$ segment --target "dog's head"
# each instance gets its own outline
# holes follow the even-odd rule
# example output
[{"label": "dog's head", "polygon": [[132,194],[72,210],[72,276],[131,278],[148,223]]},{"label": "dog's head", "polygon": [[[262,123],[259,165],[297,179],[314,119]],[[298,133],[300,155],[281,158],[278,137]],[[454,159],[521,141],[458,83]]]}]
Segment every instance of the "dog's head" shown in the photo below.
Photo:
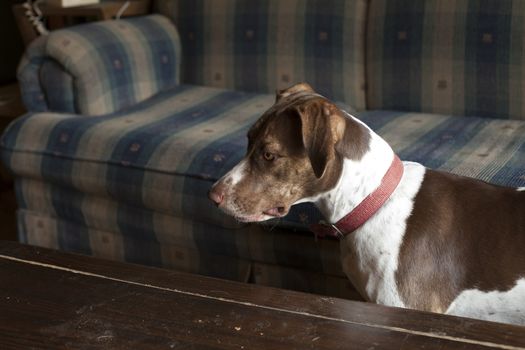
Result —
[{"label": "dog's head", "polygon": [[302,83],[277,92],[275,104],[261,116],[248,132],[248,148],[245,157],[231,170],[212,186],[208,196],[225,212],[244,222],[265,220],[286,215],[293,204],[316,196],[333,188],[339,179],[344,158],[358,160],[368,151],[369,137],[368,129],[348,116],[330,101],[316,93],[308,84]]}]

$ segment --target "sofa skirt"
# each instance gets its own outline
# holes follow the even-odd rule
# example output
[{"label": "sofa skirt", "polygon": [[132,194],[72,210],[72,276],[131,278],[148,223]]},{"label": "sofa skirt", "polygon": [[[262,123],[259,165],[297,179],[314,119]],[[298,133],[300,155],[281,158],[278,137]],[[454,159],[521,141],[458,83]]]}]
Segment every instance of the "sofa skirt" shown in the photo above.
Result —
[{"label": "sofa skirt", "polygon": [[36,180],[23,178],[16,181],[17,198],[21,206],[17,214],[19,240],[24,243],[109,259],[172,269],[215,277],[350,299],[362,299],[342,272],[339,256],[339,241],[332,239],[316,240],[310,232],[288,230],[253,224],[234,229],[215,226],[116,202],[109,198],[81,193],[72,189],[53,185]]}]

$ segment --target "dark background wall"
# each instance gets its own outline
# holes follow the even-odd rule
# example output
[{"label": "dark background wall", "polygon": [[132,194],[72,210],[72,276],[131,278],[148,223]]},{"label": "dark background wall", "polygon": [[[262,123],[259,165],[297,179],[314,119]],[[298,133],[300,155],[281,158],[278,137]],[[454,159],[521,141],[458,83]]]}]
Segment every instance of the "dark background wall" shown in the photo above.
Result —
[{"label": "dark background wall", "polygon": [[16,25],[11,8],[13,4],[23,2],[18,0],[0,0],[0,81],[0,85],[4,85],[16,81],[16,69],[24,49],[23,43]]}]

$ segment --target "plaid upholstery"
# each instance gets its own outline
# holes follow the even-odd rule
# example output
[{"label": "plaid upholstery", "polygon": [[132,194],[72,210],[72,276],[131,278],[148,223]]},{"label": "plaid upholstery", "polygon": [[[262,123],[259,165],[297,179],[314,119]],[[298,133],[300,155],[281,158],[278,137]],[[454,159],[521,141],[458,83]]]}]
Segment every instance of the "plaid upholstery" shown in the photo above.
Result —
[{"label": "plaid upholstery", "polygon": [[40,65],[40,82],[45,90],[45,100],[47,104],[47,110],[71,113],[75,113],[76,111],[74,93],[74,80],[72,76],[63,70],[61,66],[56,61],[48,59]]},{"label": "plaid upholstery", "polygon": [[[316,242],[305,226],[310,222],[316,222],[320,217],[316,209],[307,204],[297,205],[284,220],[265,225],[240,224],[225,216],[206,199],[206,193],[212,183],[239,160],[245,152],[247,129],[273,101],[273,96],[253,94],[204,87],[178,86],[123,112],[97,118],[51,113],[31,114],[14,122],[2,138],[3,160],[17,175],[16,188],[19,205],[19,235],[23,242],[132,262],[167,267],[242,281],[249,274],[256,283],[356,299],[358,295],[348,284],[341,270],[338,241],[329,239]],[[525,186],[525,122],[519,121],[382,111],[368,111],[360,114],[360,118],[377,131],[395,148],[402,158],[419,161],[429,166],[512,186]]]},{"label": "plaid upholstery", "polygon": [[359,115],[362,120],[375,130],[387,141],[403,160],[416,161],[432,169],[438,169],[483,180],[495,184],[504,186],[517,187],[525,186],[525,123],[521,121],[509,120],[502,120],[474,117],[467,118],[423,113],[411,113],[384,111],[368,111]]},{"label": "plaid upholstery", "polygon": [[[26,103],[32,112],[12,123],[1,139],[2,160],[16,176],[19,236],[23,242],[148,265],[171,267],[190,272],[350,298],[358,298],[341,271],[338,242],[329,238],[316,243],[306,227],[321,217],[311,204],[296,205],[286,218],[264,225],[244,225],[224,216],[205,196],[210,186],[245,154],[247,128],[274,102],[274,96],[242,91],[268,91],[303,79],[328,96],[364,109],[364,22],[366,1],[235,0],[157,1],[157,8],[178,23],[184,50],[182,80],[209,86],[177,85],[180,52],[177,33],[165,18],[156,16],[94,24],[58,31],[32,44],[18,69]],[[359,117],[385,138],[403,159],[506,186],[525,186],[525,121],[478,118],[457,118],[449,114],[460,114],[519,119],[521,107],[517,101],[520,57],[517,40],[500,52],[512,52],[512,63],[505,65],[499,56],[494,60],[497,74],[484,76],[480,72],[489,58],[481,45],[465,54],[462,42],[455,43],[452,63],[426,51],[429,47],[446,56],[446,30],[433,34],[413,23],[420,21],[468,20],[485,14],[469,1],[469,10],[476,14],[466,15],[459,5],[436,10],[437,2],[412,3],[397,1],[387,2],[371,1],[369,87],[369,103],[385,110],[360,111]],[[445,114],[394,112],[385,108],[438,111]],[[513,86],[494,95],[488,82]],[[411,26],[396,31],[396,38],[383,38],[400,22]],[[412,29],[422,28],[423,39],[418,44],[412,41]],[[481,43],[498,42],[500,35],[482,36]],[[394,39],[412,45],[407,54]],[[509,1],[487,2],[490,6],[505,6]],[[439,94],[428,90],[436,80]],[[499,30],[506,24],[488,20]],[[380,18],[391,10],[399,15]],[[421,67],[437,72],[426,76]],[[416,49],[426,42],[424,55]],[[440,15],[452,8],[453,16]],[[465,98],[464,91],[476,91]],[[514,70],[506,76],[501,71]]]},{"label": "plaid upholstery", "polygon": [[[34,241],[47,235],[52,238],[46,241],[66,249],[86,253],[107,249],[118,252],[119,256],[134,263],[138,259],[145,259],[152,265],[160,265],[162,261],[162,246],[185,247],[208,256],[227,256],[248,261],[255,261],[267,264],[275,264],[318,272],[323,272],[329,275],[343,276],[339,260],[339,248],[337,240],[326,240],[316,243],[311,233],[296,231],[285,231],[268,225],[244,225],[236,229],[221,227],[203,222],[161,213],[115,201],[105,197],[89,195],[63,187],[50,185],[40,181],[23,178],[17,181],[17,195],[22,198],[20,208],[25,212],[44,217],[58,218],[64,222],[98,231],[112,233],[113,238],[95,240],[89,232],[78,230],[70,232],[53,227],[47,228],[45,234],[39,233],[42,223],[33,221],[30,225],[35,230],[25,229],[24,240]],[[146,254],[126,249],[133,242],[142,242],[146,244],[153,244]],[[301,251],[296,250],[297,245],[301,245]]]},{"label": "plaid upholstery", "polygon": [[67,114],[48,113],[29,114],[12,124],[2,140],[4,148],[4,161],[17,175],[36,178],[89,193],[111,197],[120,201],[170,214],[174,213],[191,219],[198,215],[198,219],[226,227],[238,227],[237,222],[219,213],[207,198],[207,192],[211,183],[232,167],[244,153],[246,131],[257,118],[273,103],[274,97],[269,95],[260,95],[210,88],[179,85],[124,111],[115,114],[93,118]]},{"label": "plaid upholstery", "polygon": [[[192,244],[178,236],[171,237],[169,242],[160,242],[154,239],[143,239],[84,226],[77,223],[21,208],[18,212],[19,237],[22,242],[115,260],[176,269],[182,271],[247,282],[248,281],[271,286],[352,299],[361,299],[346,277],[342,273],[339,260],[339,243],[334,240],[325,240],[316,244],[311,236],[306,237],[282,232],[271,234],[262,231],[257,234],[252,228],[250,232],[243,230],[232,232],[237,237],[249,236],[250,246],[244,252],[239,246],[239,253],[252,258],[244,258],[229,251],[227,255],[208,251],[211,246],[221,241],[210,234],[211,230],[216,234],[215,227],[207,227],[206,234],[200,238],[214,241],[206,245],[194,238],[200,237],[191,228],[191,223],[185,226],[184,235],[195,240]],[[321,270],[324,266],[319,259],[322,253],[329,254],[336,274]],[[163,227],[160,230],[169,230],[173,233],[182,233],[176,225]],[[277,257],[280,256],[288,261],[295,261],[291,266]],[[297,244],[305,245],[305,250],[297,251]],[[260,245],[266,249],[265,255],[261,255]],[[315,252],[315,256],[308,256],[304,251]],[[28,185],[27,189],[34,189],[34,185]],[[270,262],[273,256],[276,263]],[[292,256],[286,256],[290,251]]]},{"label": "plaid upholstery", "polygon": [[[45,46],[47,37],[41,36],[34,40],[26,50],[19,64],[17,74],[18,81],[22,92],[21,96],[27,110],[37,112],[46,111],[49,109],[45,99],[45,95],[40,80],[40,69],[43,63],[49,61],[45,53]],[[55,86],[56,90],[61,90],[63,86]],[[63,92],[67,94],[69,92]]]},{"label": "plaid upholstery", "polygon": [[178,83],[179,75],[180,51],[178,34],[173,24],[160,14],[116,21],[109,21],[77,26],[55,31],[33,43],[20,64],[18,75],[26,105],[30,111],[47,111],[75,112],[86,115],[102,115],[126,108]]},{"label": "plaid upholstery", "polygon": [[[93,118],[65,114],[47,113],[28,114],[11,125],[1,140],[4,163],[20,177],[32,178],[74,189],[83,193],[109,197],[123,203],[228,228],[237,228],[241,225],[218,211],[206,197],[211,184],[237,163],[245,153],[247,129],[273,102],[273,95],[262,95],[210,88],[179,85],[120,113]],[[474,177],[497,184],[512,186],[525,186],[525,123],[518,121],[477,118],[461,118],[440,115],[379,111],[368,111],[360,114],[361,119],[384,136],[403,159],[417,161],[427,166]],[[287,217],[278,222],[278,226],[306,229],[306,225],[320,219],[319,212],[308,203],[296,206]]]},{"label": "plaid upholstery", "polygon": [[156,10],[173,19],[180,33],[183,50],[182,79],[184,83],[272,94],[276,88],[289,87],[293,82],[307,81],[321,93],[333,99],[345,102],[357,109],[365,109],[364,74],[364,39],[366,2],[361,0],[249,0],[156,0]]},{"label": "plaid upholstery", "polygon": [[525,59],[525,28],[523,19],[525,15],[525,2],[518,0],[372,0],[369,8],[367,44],[367,100],[369,109],[381,109],[431,112],[464,116],[476,116],[509,119],[525,119],[525,71],[523,63]]},{"label": "plaid upholstery", "polygon": [[168,244],[161,244],[153,239],[146,240],[135,237],[124,237],[118,234],[98,229],[85,227],[77,223],[49,216],[23,209],[18,211],[18,222],[21,241],[35,245],[95,256],[103,258],[161,267],[175,268],[183,271],[242,281],[247,281],[250,274],[250,262],[233,256],[211,254],[186,245]]}]

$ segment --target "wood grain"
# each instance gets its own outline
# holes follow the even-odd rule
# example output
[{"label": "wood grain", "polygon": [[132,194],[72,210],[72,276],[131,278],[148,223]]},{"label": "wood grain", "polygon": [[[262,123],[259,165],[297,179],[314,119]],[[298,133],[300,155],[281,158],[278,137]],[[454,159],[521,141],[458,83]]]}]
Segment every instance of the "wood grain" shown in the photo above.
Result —
[{"label": "wood grain", "polygon": [[525,328],[392,308],[221,280],[135,265],[113,262],[26,246],[11,242],[0,242],[0,348],[103,348],[177,348],[214,349],[218,348],[239,349],[370,349],[465,349],[488,348],[511,349],[525,348]]}]

